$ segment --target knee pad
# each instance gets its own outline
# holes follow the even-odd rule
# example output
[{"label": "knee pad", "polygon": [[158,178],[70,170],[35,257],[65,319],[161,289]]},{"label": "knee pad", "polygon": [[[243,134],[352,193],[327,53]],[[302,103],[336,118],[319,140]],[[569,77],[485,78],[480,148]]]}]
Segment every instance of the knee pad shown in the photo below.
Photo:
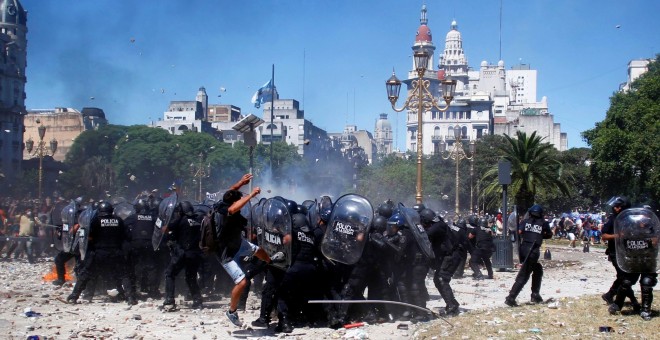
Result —
[{"label": "knee pad", "polygon": [[632,287],[633,283],[631,280],[627,279],[623,279],[621,282],[621,286],[624,288],[629,289]]},{"label": "knee pad", "polygon": [[657,277],[648,276],[644,276],[640,281],[640,285],[642,286],[653,287],[657,284]]}]

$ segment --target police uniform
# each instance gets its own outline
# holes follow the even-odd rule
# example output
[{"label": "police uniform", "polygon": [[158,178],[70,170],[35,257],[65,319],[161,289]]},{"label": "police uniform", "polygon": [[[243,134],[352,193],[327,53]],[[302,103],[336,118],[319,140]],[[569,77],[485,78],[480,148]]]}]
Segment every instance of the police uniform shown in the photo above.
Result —
[{"label": "police uniform", "polygon": [[[126,218],[125,222],[131,233],[131,241],[129,251],[129,272],[128,274],[131,294],[136,296],[136,291],[139,278],[141,291],[148,293],[150,297],[155,298],[159,296],[158,287],[159,283],[157,258],[152,243],[152,235],[157,216],[153,211],[142,206],[136,206],[136,214],[132,214]],[[140,273],[139,277],[136,273]]]},{"label": "police uniform", "polygon": [[199,247],[199,243],[201,238],[201,221],[203,216],[194,214],[190,202],[185,201],[180,203],[180,208],[179,215],[167,226],[169,235],[167,244],[170,249],[170,261],[165,273],[165,298],[164,305],[175,305],[174,297],[175,289],[175,278],[181,270],[185,270],[185,281],[187,285],[193,301],[192,309],[202,308],[202,299],[200,289],[197,282],[197,274],[202,258],[202,252]]},{"label": "police uniform", "polygon": [[[530,275],[532,276],[531,297],[531,301],[535,303],[539,303],[543,301],[540,291],[542,281],[543,271],[542,265],[538,262],[540,255],[540,248],[544,239],[548,239],[552,237],[552,232],[548,222],[544,220],[542,211],[535,216],[530,213],[530,217],[522,222],[518,227],[518,231],[521,241],[519,248],[519,255],[522,266],[517,275],[514,283],[505,301],[507,305],[512,306],[516,305],[515,299],[529,279]],[[536,205],[529,210],[535,209]]]},{"label": "police uniform", "polygon": [[486,268],[489,279],[493,279],[493,275],[492,264],[490,259],[493,252],[494,246],[491,229],[488,228],[486,220],[482,218],[478,223],[470,232],[474,236],[475,242],[475,246],[470,259],[470,266],[474,273],[474,278],[478,280],[484,278],[480,269],[480,265],[483,264]]},{"label": "police uniform", "polygon": [[458,246],[454,239],[454,234],[448,225],[441,218],[437,222],[433,222],[426,231],[432,246],[435,257],[433,264],[435,271],[433,281],[435,285],[446,304],[446,314],[453,315],[458,313],[459,303],[455,298],[450,283],[452,277],[461,261],[464,251],[455,250]]}]

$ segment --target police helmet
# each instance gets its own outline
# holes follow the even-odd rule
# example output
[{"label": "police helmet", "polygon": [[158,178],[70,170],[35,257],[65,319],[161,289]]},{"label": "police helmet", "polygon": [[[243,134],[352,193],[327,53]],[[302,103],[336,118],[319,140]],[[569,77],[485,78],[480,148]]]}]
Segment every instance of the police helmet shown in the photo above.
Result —
[{"label": "police helmet", "polygon": [[305,215],[301,213],[296,213],[292,215],[292,227],[298,229],[302,229],[306,227],[308,227],[308,221],[306,215]]},{"label": "police helmet", "polygon": [[319,213],[320,220],[327,223],[328,222],[332,211],[331,208],[327,207],[328,208],[322,208]]},{"label": "police helmet", "polygon": [[488,220],[484,217],[483,217],[478,220],[478,226],[482,228],[488,228]]},{"label": "police helmet", "polygon": [[439,217],[437,216],[433,210],[426,208],[419,212],[420,220],[423,224],[429,224],[440,221]]},{"label": "police helmet", "polygon": [[179,203],[179,211],[181,215],[190,216],[192,216],[194,213],[194,208],[191,202],[189,201],[183,201]]},{"label": "police helmet", "polygon": [[288,212],[293,215],[299,212],[298,208],[298,204],[295,201],[286,199],[288,200],[285,200],[285,203],[287,207]]},{"label": "police helmet", "polygon": [[114,210],[114,209],[111,203],[106,201],[103,201],[99,203],[98,208],[98,212],[99,216],[111,216]]},{"label": "police helmet", "polygon": [[528,211],[530,215],[534,217],[541,218],[543,217],[543,210],[542,206],[538,205],[539,204],[534,204]]},{"label": "police helmet", "polygon": [[406,224],[406,222],[405,218],[402,214],[398,213],[395,213],[388,219],[386,229],[388,235],[393,235]]},{"label": "police helmet", "polygon": [[478,217],[475,215],[470,215],[467,220],[467,224],[468,224],[474,227],[478,226]]},{"label": "police helmet", "polygon": [[378,215],[374,218],[372,222],[374,231],[380,233],[384,232],[385,231],[387,226],[388,220],[383,216]]},{"label": "police helmet", "polygon": [[619,207],[623,210],[627,209],[631,207],[631,203],[629,199],[627,197],[623,196],[613,196],[607,203],[607,205],[613,208],[615,207]]},{"label": "police helmet", "polygon": [[136,213],[143,213],[149,206],[148,202],[145,199],[141,198],[139,200],[138,198],[134,204],[134,208]]},{"label": "police helmet", "polygon": [[308,213],[308,209],[307,206],[303,205],[298,205],[298,207],[297,212],[301,214],[306,214]]},{"label": "police helmet", "polygon": [[380,205],[377,210],[377,213],[381,216],[385,217],[386,219],[391,217],[393,213],[394,208],[392,203],[388,201]]},{"label": "police helmet", "polygon": [[149,208],[153,210],[157,210],[159,207],[163,199],[160,197],[154,197],[149,203]]},{"label": "police helmet", "polygon": [[467,227],[465,219],[461,218],[459,218],[456,223],[456,224],[459,228],[463,228],[463,229]]},{"label": "police helmet", "polygon": [[412,208],[418,212],[418,213],[425,209],[426,209],[425,205],[421,203],[417,204],[414,204]]}]

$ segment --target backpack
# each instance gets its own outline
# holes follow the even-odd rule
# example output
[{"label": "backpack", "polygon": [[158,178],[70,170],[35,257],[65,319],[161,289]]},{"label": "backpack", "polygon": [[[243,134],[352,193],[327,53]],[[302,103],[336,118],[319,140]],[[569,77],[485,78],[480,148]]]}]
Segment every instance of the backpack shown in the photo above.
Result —
[{"label": "backpack", "polygon": [[224,224],[224,219],[223,215],[219,213],[214,210],[212,210],[205,215],[201,223],[201,230],[200,249],[206,254],[210,254],[219,251],[219,236],[221,231]]}]

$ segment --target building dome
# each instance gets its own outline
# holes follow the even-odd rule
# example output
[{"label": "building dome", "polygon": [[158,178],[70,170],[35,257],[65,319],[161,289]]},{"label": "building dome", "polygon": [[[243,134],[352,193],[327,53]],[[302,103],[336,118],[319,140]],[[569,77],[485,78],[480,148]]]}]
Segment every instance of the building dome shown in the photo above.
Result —
[{"label": "building dome", "polygon": [[5,24],[14,24],[19,25],[26,26],[27,18],[27,13],[22,6],[18,0],[0,0],[0,23]]},{"label": "building dome", "polygon": [[387,119],[387,115],[386,113],[382,113],[376,123],[376,130],[390,130],[392,129],[391,124]]},{"label": "building dome", "polygon": [[487,60],[486,62],[485,60],[481,62],[480,66],[483,67],[487,67],[488,65]]},{"label": "building dome", "polygon": [[432,42],[432,37],[430,28],[426,25],[421,25],[418,29],[416,35],[416,39],[414,39],[418,42]]},{"label": "building dome", "polygon": [[498,62],[498,66],[499,68],[503,68],[504,66],[504,62],[503,60],[499,60]]}]

